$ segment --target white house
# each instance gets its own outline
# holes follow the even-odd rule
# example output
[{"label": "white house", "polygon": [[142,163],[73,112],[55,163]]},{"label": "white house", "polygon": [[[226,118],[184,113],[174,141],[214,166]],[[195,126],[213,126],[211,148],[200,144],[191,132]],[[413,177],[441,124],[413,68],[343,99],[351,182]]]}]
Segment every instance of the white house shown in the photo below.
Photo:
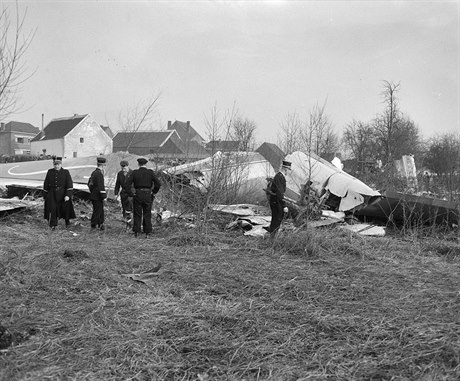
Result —
[{"label": "white house", "polygon": [[94,156],[95,155],[112,153],[112,139],[90,114],[80,115],[75,115],[68,118],[60,118],[51,120],[47,126],[35,137],[31,140],[31,153],[35,155],[45,154],[46,155],[53,155],[65,158]]}]

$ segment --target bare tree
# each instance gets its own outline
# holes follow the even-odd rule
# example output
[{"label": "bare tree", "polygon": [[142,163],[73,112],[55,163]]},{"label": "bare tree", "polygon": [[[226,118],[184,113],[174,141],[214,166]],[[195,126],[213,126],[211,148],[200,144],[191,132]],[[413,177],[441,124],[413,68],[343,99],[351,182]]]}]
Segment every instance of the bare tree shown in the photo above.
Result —
[{"label": "bare tree", "polygon": [[281,131],[278,135],[278,144],[283,151],[287,154],[289,154],[296,151],[300,151],[302,148],[302,141],[301,137],[302,123],[297,113],[295,112],[293,113],[288,113],[284,121],[280,124]]},{"label": "bare tree", "polygon": [[[225,140],[229,139],[231,133],[231,129],[234,121],[237,118],[238,112],[236,108],[236,104],[234,103],[231,109],[226,110],[222,115],[216,104],[211,108],[209,115],[205,115],[205,129],[206,127],[208,141],[211,142],[221,140]],[[210,153],[214,154],[215,153],[211,146],[212,152]]]},{"label": "bare tree", "polygon": [[383,90],[381,94],[383,98],[383,102],[385,106],[384,112],[376,117],[374,120],[374,125],[382,151],[384,163],[388,163],[392,161],[394,155],[393,148],[393,144],[395,140],[395,131],[401,116],[399,109],[397,94],[400,89],[400,83],[396,84],[392,82],[384,80],[383,83]]},{"label": "bare tree", "polygon": [[400,89],[400,83],[396,84],[388,81],[383,82],[384,89],[382,93],[383,99],[385,106],[384,112],[376,116],[372,123],[376,138],[376,142],[375,151],[386,165],[395,159],[408,154],[419,154],[421,149],[421,139],[419,130],[415,123],[406,115],[400,110],[397,95]]},{"label": "bare tree", "polygon": [[355,120],[354,120],[346,126],[343,136],[343,141],[345,145],[351,152],[353,156],[358,162],[362,162],[374,159],[375,157],[375,134],[374,130],[370,124]]},{"label": "bare tree", "polygon": [[240,150],[248,152],[253,150],[255,145],[255,135],[256,125],[254,121],[240,116],[237,116],[233,121],[230,132],[230,139],[240,142]]},{"label": "bare tree", "polygon": [[428,169],[438,174],[448,174],[451,172],[460,171],[460,133],[455,134],[453,133],[447,133],[431,138],[428,143],[429,145],[427,154],[425,158],[424,163]]},{"label": "bare tree", "polygon": [[121,131],[127,133],[127,142],[126,149],[128,152],[130,148],[135,140],[136,132],[144,129],[146,130],[151,129],[152,123],[157,115],[156,114],[158,104],[161,94],[157,94],[157,95],[143,102],[139,102],[133,107],[129,108],[123,113],[119,114],[119,122],[121,127]]},{"label": "bare tree", "polygon": [[338,149],[338,138],[333,129],[332,123],[326,113],[325,114],[326,100],[322,106],[316,105],[310,110],[308,119],[301,134],[302,140],[304,144],[304,148],[310,153],[312,152],[320,156],[321,156],[327,153],[334,152]]},{"label": "bare tree", "polygon": [[437,181],[438,185],[443,185],[450,194],[449,196],[451,201],[455,200],[454,194],[456,194],[458,200],[458,191],[460,188],[460,133],[446,133],[430,139],[428,143],[428,151],[424,160],[424,165],[430,170],[437,174]]},{"label": "bare tree", "polygon": [[20,111],[20,106],[18,103],[18,92],[21,86],[31,75],[27,69],[25,59],[25,54],[31,43],[35,32],[25,33],[25,26],[26,12],[20,14],[17,1],[15,7],[15,11],[12,15],[8,8],[3,6],[3,2],[0,8],[0,119],[4,119],[14,112]]}]

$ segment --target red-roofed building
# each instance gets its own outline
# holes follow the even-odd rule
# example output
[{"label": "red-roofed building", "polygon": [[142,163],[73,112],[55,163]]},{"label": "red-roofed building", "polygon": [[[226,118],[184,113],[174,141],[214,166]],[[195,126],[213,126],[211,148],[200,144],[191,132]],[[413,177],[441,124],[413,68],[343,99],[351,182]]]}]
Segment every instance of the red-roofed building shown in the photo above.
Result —
[{"label": "red-roofed building", "polygon": [[35,155],[45,154],[58,156],[63,158],[92,156],[102,154],[108,154],[112,152],[112,139],[100,124],[96,122],[90,114],[80,115],[75,115],[68,118],[60,118],[51,120],[48,124],[31,142],[31,153]]},{"label": "red-roofed building", "polygon": [[7,156],[31,154],[31,140],[41,131],[36,127],[28,123],[11,121],[7,123],[1,123],[0,128],[0,154]]}]

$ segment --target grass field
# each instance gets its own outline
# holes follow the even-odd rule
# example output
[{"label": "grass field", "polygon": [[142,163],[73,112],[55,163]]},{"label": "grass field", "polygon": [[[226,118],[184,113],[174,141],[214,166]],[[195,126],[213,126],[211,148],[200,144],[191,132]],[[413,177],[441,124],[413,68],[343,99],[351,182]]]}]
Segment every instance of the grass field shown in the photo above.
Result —
[{"label": "grass field", "polygon": [[[275,240],[247,237],[238,231],[224,231],[226,217],[218,216],[208,221],[206,229],[188,228],[179,222],[157,226],[152,239],[135,238],[124,231],[122,224],[110,215],[106,232],[90,233],[88,220],[68,231],[61,227],[53,232],[48,230],[40,209],[14,214],[1,219],[0,272],[0,380],[422,380],[460,380],[460,246],[457,231],[422,238],[419,233],[401,235],[394,231],[381,238],[362,237],[345,233],[336,228],[281,232]],[[144,282],[135,281],[124,275],[146,271],[160,264],[162,268]],[[88,206],[80,203],[77,211]]]}]

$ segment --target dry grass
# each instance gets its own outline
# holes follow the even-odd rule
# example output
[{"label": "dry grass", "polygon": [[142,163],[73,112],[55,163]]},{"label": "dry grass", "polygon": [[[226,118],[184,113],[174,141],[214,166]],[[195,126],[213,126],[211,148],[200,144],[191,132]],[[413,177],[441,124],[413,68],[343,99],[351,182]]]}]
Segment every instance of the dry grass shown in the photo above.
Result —
[{"label": "dry grass", "polygon": [[[158,226],[152,239],[136,239],[126,234],[120,222],[109,218],[107,232],[91,233],[85,225],[74,229],[76,236],[65,230],[48,231],[39,209],[32,214],[15,214],[0,221],[2,241],[0,252],[0,323],[12,335],[13,345],[0,351],[0,380],[386,380],[460,380],[460,248],[458,237],[424,238],[391,235],[381,238],[364,238],[333,230],[324,230],[280,233],[276,240],[249,238],[235,232],[223,232],[218,221],[203,234],[177,223]],[[163,269],[145,285],[120,275],[148,270],[160,262]]]}]

